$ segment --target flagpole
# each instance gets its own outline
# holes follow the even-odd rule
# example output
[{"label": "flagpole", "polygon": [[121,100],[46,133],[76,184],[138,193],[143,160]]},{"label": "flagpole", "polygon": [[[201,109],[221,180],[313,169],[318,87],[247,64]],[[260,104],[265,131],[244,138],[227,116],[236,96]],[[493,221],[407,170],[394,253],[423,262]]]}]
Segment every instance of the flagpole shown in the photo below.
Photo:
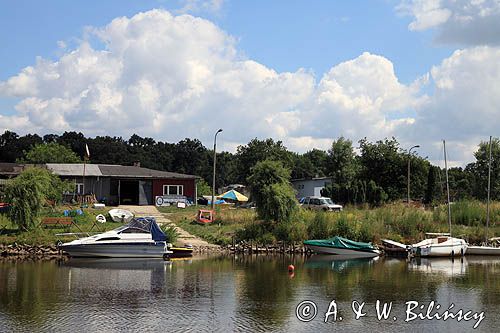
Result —
[{"label": "flagpole", "polygon": [[85,148],[83,166],[83,185],[82,192],[83,190],[82,197],[82,205],[84,204],[85,192],[85,183],[86,165],[87,160],[90,156],[89,149],[87,144],[85,144]]},{"label": "flagpole", "polygon": [[86,165],[86,156],[84,156],[83,171],[83,185],[82,196],[82,200],[81,204],[83,205],[84,204],[83,200],[84,202],[85,190],[85,181]]}]

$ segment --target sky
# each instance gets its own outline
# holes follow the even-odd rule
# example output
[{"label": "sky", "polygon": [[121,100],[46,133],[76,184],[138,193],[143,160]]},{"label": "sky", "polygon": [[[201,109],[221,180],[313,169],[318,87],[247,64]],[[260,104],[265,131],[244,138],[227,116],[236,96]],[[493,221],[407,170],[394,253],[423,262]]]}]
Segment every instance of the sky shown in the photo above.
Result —
[{"label": "sky", "polygon": [[443,164],[442,139],[446,140],[450,165],[463,166],[473,161],[479,143],[497,135],[500,124],[500,0],[363,0],[342,1],[228,0],[184,0],[30,1],[0,1],[0,130],[41,134],[80,131],[87,136],[108,135],[128,138],[134,133],[174,143],[185,138],[198,138],[209,148],[218,128],[225,130],[218,137],[218,147],[229,152],[255,138],[281,140],[290,150],[302,153],[314,148],[328,149],[334,140],[342,136],[356,143],[363,138],[374,141],[395,137],[404,149],[419,145],[416,153],[439,165]]}]

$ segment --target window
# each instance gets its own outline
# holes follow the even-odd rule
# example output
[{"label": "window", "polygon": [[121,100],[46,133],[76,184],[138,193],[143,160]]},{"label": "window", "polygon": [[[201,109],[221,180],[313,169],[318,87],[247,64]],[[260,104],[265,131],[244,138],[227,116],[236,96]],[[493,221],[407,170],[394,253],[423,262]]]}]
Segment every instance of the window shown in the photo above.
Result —
[{"label": "window", "polygon": [[75,193],[78,194],[83,194],[83,185],[85,184],[81,183],[76,183],[75,186]]},{"label": "window", "polygon": [[163,185],[163,195],[183,195],[183,185]]}]

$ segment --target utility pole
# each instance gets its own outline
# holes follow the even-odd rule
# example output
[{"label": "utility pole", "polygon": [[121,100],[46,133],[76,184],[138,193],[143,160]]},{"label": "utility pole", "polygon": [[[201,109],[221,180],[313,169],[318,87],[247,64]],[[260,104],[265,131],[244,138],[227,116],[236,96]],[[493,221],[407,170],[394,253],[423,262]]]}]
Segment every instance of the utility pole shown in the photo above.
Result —
[{"label": "utility pole", "polygon": [[409,208],[410,204],[410,168],[411,154],[411,150],[415,148],[419,148],[420,147],[419,145],[415,145],[408,150],[408,167],[407,186],[407,205]]},{"label": "utility pole", "polygon": [[213,160],[213,177],[211,205],[211,209],[214,210],[215,188],[216,184],[215,185],[216,179],[216,142],[218,133],[222,132],[224,130],[220,129],[215,133],[214,139],[214,143]]}]

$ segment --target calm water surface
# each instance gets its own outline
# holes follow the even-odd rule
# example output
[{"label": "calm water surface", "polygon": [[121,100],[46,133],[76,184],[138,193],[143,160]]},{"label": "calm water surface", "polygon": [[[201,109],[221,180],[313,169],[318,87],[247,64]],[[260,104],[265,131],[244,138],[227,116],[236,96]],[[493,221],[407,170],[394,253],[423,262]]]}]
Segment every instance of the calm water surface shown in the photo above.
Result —
[{"label": "calm water surface", "polygon": [[[406,301],[416,301],[426,309],[430,301],[441,304],[440,314],[454,303],[453,313],[460,309],[484,313],[484,318],[476,331],[499,332],[500,322],[500,259],[468,257],[462,260],[439,259],[412,261],[383,258],[376,260],[348,260],[326,256],[301,257],[237,256],[200,258],[168,262],[160,260],[134,260],[88,259],[63,262],[0,262],[0,331],[5,332],[146,331],[189,332],[211,331],[280,332],[383,331],[462,332],[471,331],[477,320],[414,320],[406,323]],[[306,300],[314,302],[317,310],[317,316],[309,322],[300,322],[295,315],[298,304]],[[377,320],[375,306],[377,301],[392,302],[392,310],[388,320]],[[351,305],[354,300],[365,304],[362,310],[366,315],[356,320]],[[332,314],[326,324],[323,320],[332,299],[337,307],[337,322]],[[292,262],[296,268],[294,276],[288,274],[287,267]],[[298,311],[305,316],[314,312],[312,306],[310,311]]]}]

